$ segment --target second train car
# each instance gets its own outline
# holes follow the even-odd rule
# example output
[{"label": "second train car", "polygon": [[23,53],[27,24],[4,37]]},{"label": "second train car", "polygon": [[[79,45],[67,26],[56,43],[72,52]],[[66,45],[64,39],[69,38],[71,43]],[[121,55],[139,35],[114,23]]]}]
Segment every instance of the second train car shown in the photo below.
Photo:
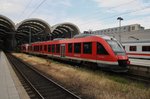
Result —
[{"label": "second train car", "polygon": [[129,58],[133,58],[146,59],[150,59],[150,41],[133,41],[131,42],[123,42],[123,46],[127,53]]}]

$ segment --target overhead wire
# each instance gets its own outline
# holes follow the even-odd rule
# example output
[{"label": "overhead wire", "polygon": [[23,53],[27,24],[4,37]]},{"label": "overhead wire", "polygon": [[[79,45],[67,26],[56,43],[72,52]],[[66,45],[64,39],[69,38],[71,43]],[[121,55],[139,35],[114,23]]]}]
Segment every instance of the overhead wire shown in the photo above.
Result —
[{"label": "overhead wire", "polygon": [[[139,11],[144,10],[148,8],[150,8],[149,6],[144,7],[139,9],[137,9],[130,11],[118,14],[108,17],[103,18],[105,17],[101,18],[100,19],[103,20],[110,19],[111,18],[115,18],[113,17],[124,15],[132,13]],[[43,5],[46,0],[42,0],[39,4],[39,5],[36,6],[34,10],[32,10],[32,11],[28,16],[28,18],[32,16],[37,10],[38,9],[42,6],[42,3]],[[127,2],[119,5],[108,8],[107,9],[107,10],[111,10],[117,8],[121,6],[124,6],[133,2],[137,0],[133,0],[128,2]],[[20,17],[24,14],[26,10],[29,6],[32,1],[32,0],[27,4],[27,5],[20,15],[19,17]],[[90,20],[88,21],[90,22],[86,21],[87,22],[79,25],[83,25],[87,23],[92,22],[92,20]],[[98,15],[100,11],[96,11],[98,12],[93,12],[96,13],[91,15]],[[94,21],[99,19],[96,18],[94,18]],[[83,15],[82,17],[84,17]],[[89,17],[91,17],[90,15]]]},{"label": "overhead wire", "polygon": [[36,10],[40,8],[41,5],[42,7],[42,3],[43,5],[46,0],[42,0],[37,7],[33,10],[32,11],[28,16],[27,18],[31,17],[36,11]]},{"label": "overhead wire", "polygon": [[[116,17],[128,14],[136,12],[150,8],[150,6],[145,6],[147,7],[143,7],[139,9],[134,9],[136,10],[129,11],[122,13],[111,16],[107,17],[100,18],[99,20],[104,20]],[[79,25],[83,25],[93,21],[97,20],[99,19],[93,19],[95,20],[90,20],[85,22],[85,23]]]},{"label": "overhead wire", "polygon": [[[91,18],[95,19],[96,18],[100,16],[98,15],[100,15],[105,12],[102,12],[98,9],[100,9],[99,7],[95,12],[91,13],[90,13],[87,15],[86,15],[79,17],[80,19]],[[131,3],[135,2],[137,0],[131,0],[131,1],[124,3],[122,3],[118,5],[110,7],[104,10],[112,10],[121,6],[124,6]],[[76,20],[78,20],[77,18]]]},{"label": "overhead wire", "polygon": [[[122,3],[118,5],[107,8],[104,10],[112,10],[121,6],[124,6],[131,3],[135,2],[137,0],[131,0],[131,1],[124,3]],[[91,12],[89,17],[91,17],[91,15],[97,15],[102,13],[99,9],[101,8],[98,8],[96,12],[92,13]],[[83,16],[83,18],[86,17],[87,19],[87,15],[85,16]]]},{"label": "overhead wire", "polygon": [[24,14],[28,8],[31,4],[33,0],[29,0],[29,1],[23,10],[18,17],[19,20]]},{"label": "overhead wire", "polygon": [[[142,8],[131,11],[127,12],[114,15],[113,16],[101,19],[102,20],[104,20],[116,17],[125,15],[133,13],[147,9],[149,9],[150,7],[150,6],[145,6],[147,7],[142,7]],[[95,26],[97,26],[96,24]]]}]

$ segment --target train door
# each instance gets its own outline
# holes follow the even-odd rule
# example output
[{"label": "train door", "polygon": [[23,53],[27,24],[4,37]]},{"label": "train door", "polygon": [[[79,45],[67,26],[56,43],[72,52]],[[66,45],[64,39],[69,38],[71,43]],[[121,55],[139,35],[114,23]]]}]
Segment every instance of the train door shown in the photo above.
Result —
[{"label": "train door", "polygon": [[55,44],[52,44],[52,55],[55,54],[56,49],[55,48]]},{"label": "train door", "polygon": [[61,57],[65,57],[65,44],[61,44]]}]

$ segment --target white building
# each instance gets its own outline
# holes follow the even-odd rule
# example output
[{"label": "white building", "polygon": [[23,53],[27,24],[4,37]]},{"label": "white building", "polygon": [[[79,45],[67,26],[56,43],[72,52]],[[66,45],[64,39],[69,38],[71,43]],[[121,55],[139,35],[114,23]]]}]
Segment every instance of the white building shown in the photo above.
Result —
[{"label": "white building", "polygon": [[[134,41],[138,41],[136,40],[141,41],[150,40],[150,29],[144,29],[144,27],[143,27],[139,24],[133,24],[131,25],[121,26],[121,28],[117,27],[105,29],[93,31],[92,30],[91,34],[96,34],[105,35],[112,36],[119,40],[119,34],[121,37],[121,42]],[[87,33],[89,32],[84,32]]]}]

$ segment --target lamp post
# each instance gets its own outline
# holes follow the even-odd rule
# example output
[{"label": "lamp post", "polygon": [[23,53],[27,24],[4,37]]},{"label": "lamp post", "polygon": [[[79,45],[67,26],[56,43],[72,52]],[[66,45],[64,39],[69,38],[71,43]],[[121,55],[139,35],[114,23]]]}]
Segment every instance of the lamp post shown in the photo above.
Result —
[{"label": "lamp post", "polygon": [[[29,26],[29,45],[28,50],[31,50],[31,26]],[[30,55],[29,56],[30,58]]]},{"label": "lamp post", "polygon": [[71,34],[70,32],[70,37],[71,39],[74,35],[73,34],[74,30],[72,29],[70,29]]},{"label": "lamp post", "polygon": [[122,17],[118,17],[117,20],[119,20],[119,40],[121,43],[121,21],[124,19]]},{"label": "lamp post", "polygon": [[31,27],[29,27],[29,47],[31,43]]},{"label": "lamp post", "polygon": [[[29,50],[33,49],[31,47],[31,26],[29,26],[29,45],[28,50]],[[29,56],[30,56],[30,55],[29,54]]]},{"label": "lamp post", "polygon": [[72,38],[72,35],[73,31],[71,29],[70,38]]},{"label": "lamp post", "polygon": [[49,36],[50,38],[48,39],[52,40],[51,37],[52,36],[50,32],[49,34]]}]

